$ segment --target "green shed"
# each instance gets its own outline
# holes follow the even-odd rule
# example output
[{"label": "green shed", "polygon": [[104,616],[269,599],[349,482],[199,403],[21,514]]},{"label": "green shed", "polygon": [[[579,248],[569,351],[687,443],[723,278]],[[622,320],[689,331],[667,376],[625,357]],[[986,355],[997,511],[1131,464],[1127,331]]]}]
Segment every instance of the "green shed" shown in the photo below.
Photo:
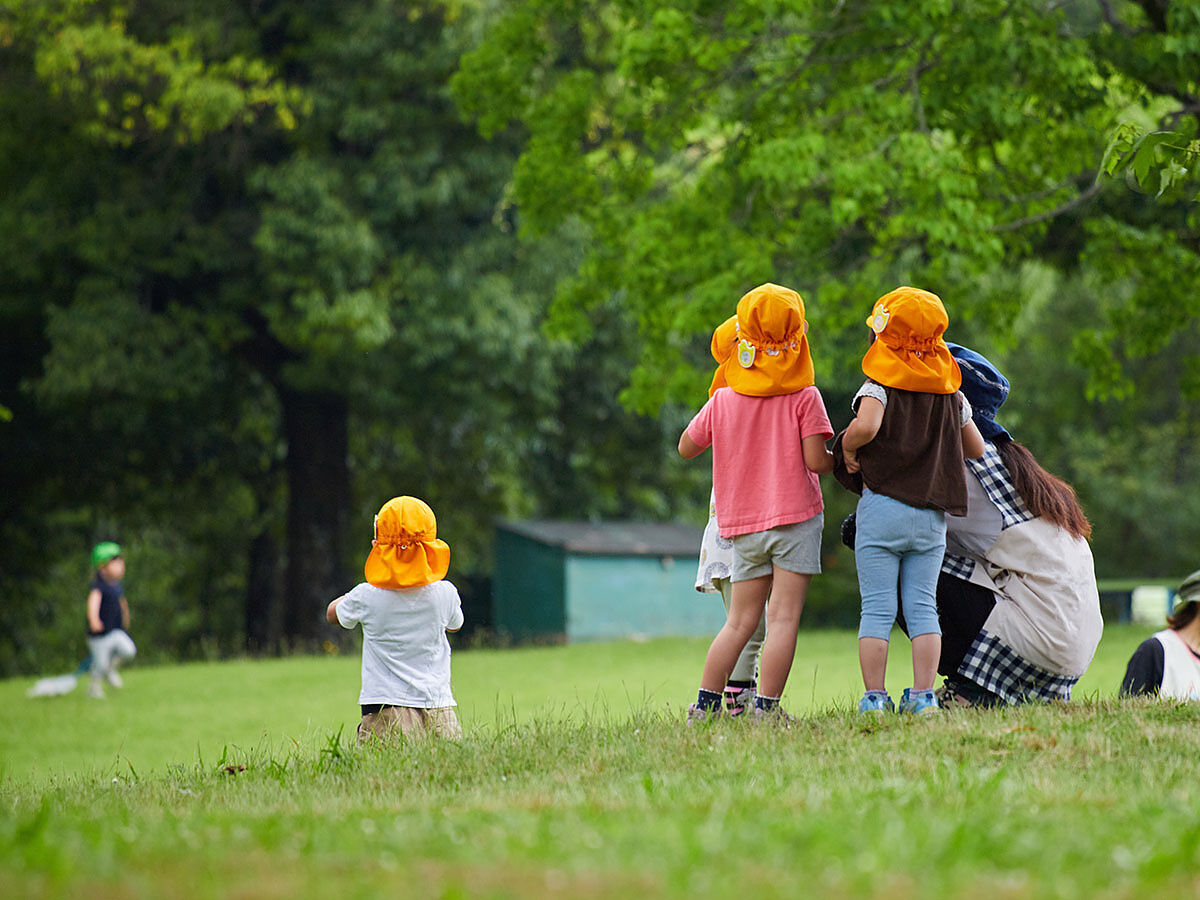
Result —
[{"label": "green shed", "polygon": [[694,588],[702,528],[678,523],[543,521],[502,522],[497,526],[493,583],[493,611],[496,630],[516,640],[544,639],[573,642],[669,636],[714,636],[726,620],[719,596],[699,593]]}]

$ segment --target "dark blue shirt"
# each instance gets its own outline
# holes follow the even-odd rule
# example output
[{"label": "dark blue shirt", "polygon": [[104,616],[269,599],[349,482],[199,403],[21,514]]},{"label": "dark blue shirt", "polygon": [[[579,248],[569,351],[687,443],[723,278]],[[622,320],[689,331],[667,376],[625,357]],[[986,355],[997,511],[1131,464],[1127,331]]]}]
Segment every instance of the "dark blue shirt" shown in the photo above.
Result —
[{"label": "dark blue shirt", "polygon": [[98,589],[101,593],[99,616],[102,627],[100,631],[92,631],[89,623],[87,627],[89,636],[97,637],[107,634],[113,630],[122,626],[122,611],[120,601],[123,595],[123,582],[110,583],[97,573],[91,585],[91,589]]}]

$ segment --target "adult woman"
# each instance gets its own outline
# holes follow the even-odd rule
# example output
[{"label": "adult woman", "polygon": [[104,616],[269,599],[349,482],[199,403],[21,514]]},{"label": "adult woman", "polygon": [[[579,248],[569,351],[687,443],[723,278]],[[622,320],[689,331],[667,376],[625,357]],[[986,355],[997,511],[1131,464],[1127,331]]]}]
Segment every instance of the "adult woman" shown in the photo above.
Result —
[{"label": "adult woman", "polygon": [[962,390],[971,404],[974,420],[986,442],[985,455],[979,459],[967,460],[968,515],[947,517],[947,549],[938,586],[938,608],[944,637],[938,672],[947,678],[941,696],[944,705],[998,705],[1069,699],[1072,688],[1091,662],[1103,628],[1091,551],[1087,541],[1092,530],[1070,486],[1041,467],[1031,453],[995,421],[995,413],[1008,395],[1008,381],[981,355],[961,346],[949,345],[963,375]]},{"label": "adult woman", "polygon": [[1140,645],[1130,659],[1121,687],[1121,695],[1153,694],[1165,698],[1185,700],[1200,700],[1200,569],[1187,577],[1181,585],[1177,594],[1172,615],[1167,618],[1168,628],[1155,634]]}]

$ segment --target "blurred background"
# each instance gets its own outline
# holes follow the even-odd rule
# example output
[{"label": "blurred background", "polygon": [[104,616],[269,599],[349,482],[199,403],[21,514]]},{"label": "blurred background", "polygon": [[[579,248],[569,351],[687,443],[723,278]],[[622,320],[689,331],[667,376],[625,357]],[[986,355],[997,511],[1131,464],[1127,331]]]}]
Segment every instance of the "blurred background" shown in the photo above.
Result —
[{"label": "blurred background", "polygon": [[[0,676],[74,666],[81,656],[90,546],[110,538],[125,546],[133,634],[146,661],[339,649],[323,618],[325,604],[360,580],[375,510],[392,495],[417,494],[435,508],[468,619],[458,646],[498,642],[491,604],[498,520],[704,522],[710,484],[708,457],[686,464],[673,451],[679,433],[706,397],[710,334],[751,286],[775,280],[805,296],[818,382],[836,428],[848,423],[872,301],[902,282],[941,294],[952,317],[947,337],[988,354],[1013,383],[999,420],[1052,471],[1073,483],[1093,523],[1097,573],[1112,581],[1180,577],[1199,565],[1200,233],[1195,125],[1200,108],[1200,15],[1194,2],[855,2],[427,2],[283,0],[15,0],[0,11]],[[859,608],[852,556],[835,536],[854,499],[827,483],[826,573],[813,585],[805,626],[853,624]]]}]

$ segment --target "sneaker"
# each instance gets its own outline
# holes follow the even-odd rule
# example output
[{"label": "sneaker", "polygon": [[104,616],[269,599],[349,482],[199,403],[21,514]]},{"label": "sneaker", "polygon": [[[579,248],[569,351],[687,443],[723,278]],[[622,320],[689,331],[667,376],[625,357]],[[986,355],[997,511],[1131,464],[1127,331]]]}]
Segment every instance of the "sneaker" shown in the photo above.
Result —
[{"label": "sneaker", "polygon": [[745,714],[754,708],[755,695],[755,689],[751,687],[738,687],[726,685],[723,694],[723,704],[725,713],[734,718]]},{"label": "sneaker", "polygon": [[970,699],[959,693],[951,683],[947,680],[942,687],[934,691],[934,695],[940,708],[953,708],[957,707],[968,708],[974,705]]},{"label": "sneaker", "polygon": [[858,713],[880,715],[891,712],[895,711],[895,705],[886,691],[867,691],[860,700],[858,706]]},{"label": "sneaker", "polygon": [[922,690],[904,689],[899,710],[901,714],[911,714],[920,716],[936,714],[940,709],[938,699],[932,689]]},{"label": "sneaker", "polygon": [[123,680],[117,671],[115,667],[110,669],[106,676],[106,679],[111,686],[118,689],[123,688]]},{"label": "sneaker", "polygon": [[714,721],[721,716],[720,706],[709,710],[706,710],[693,703],[689,706],[687,714],[687,726],[708,723]]},{"label": "sneaker", "polygon": [[773,709],[767,710],[756,706],[752,708],[750,715],[750,722],[757,724],[770,724],[785,727],[789,727],[799,721],[796,717],[789,714],[780,706],[776,705]]},{"label": "sneaker", "polygon": [[92,678],[90,681],[88,692],[88,697],[94,699],[104,699],[105,697],[103,687],[99,679]]}]

